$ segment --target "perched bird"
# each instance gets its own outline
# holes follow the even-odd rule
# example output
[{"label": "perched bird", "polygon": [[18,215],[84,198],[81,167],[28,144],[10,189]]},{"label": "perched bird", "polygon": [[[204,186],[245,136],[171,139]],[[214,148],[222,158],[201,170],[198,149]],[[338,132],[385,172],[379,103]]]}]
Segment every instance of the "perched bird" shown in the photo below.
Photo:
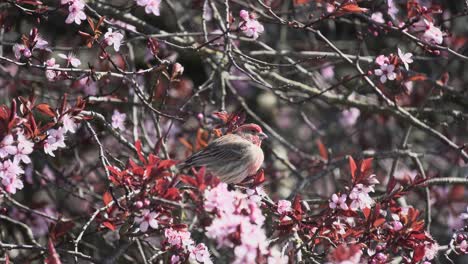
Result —
[{"label": "perched bird", "polygon": [[247,177],[255,174],[261,166],[264,160],[264,154],[260,147],[263,139],[269,138],[262,131],[261,127],[255,124],[245,124],[235,129],[232,134],[228,134],[220,137],[211,142],[207,147],[189,157],[183,162],[176,166],[180,169],[188,167],[198,167],[205,166],[207,171],[216,176],[222,181],[226,183],[240,183]]}]

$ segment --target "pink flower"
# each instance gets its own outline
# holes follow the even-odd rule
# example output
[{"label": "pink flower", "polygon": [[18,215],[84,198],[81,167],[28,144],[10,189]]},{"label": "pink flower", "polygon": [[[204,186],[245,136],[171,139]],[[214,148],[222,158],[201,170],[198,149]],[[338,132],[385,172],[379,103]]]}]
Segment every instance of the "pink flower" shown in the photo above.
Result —
[{"label": "pink flower", "polygon": [[18,134],[18,141],[17,148],[14,159],[19,163],[19,161],[21,161],[27,164],[31,162],[29,156],[33,151],[34,143],[30,141],[21,133],[22,134]]},{"label": "pink flower", "polygon": [[66,134],[66,132],[68,132],[75,133],[78,126],[75,122],[74,118],[69,114],[65,114],[62,118],[63,128]]},{"label": "pink flower", "polygon": [[0,178],[12,178],[24,173],[24,171],[20,166],[18,162],[9,160],[8,159],[0,163]]},{"label": "pink flower", "polygon": [[468,253],[468,240],[463,240],[459,245],[459,250],[464,253]]},{"label": "pink flower", "polygon": [[244,20],[240,23],[239,27],[242,32],[248,37],[255,39],[259,38],[259,34],[264,33],[264,29],[263,25],[258,22],[253,14],[249,14],[246,10],[241,10],[240,13],[240,17]]},{"label": "pink flower", "polygon": [[395,80],[397,75],[396,74],[394,71],[395,70],[395,66],[391,64],[385,64],[381,65],[380,69],[377,69],[374,71],[377,76],[380,76],[380,82],[383,83],[384,83],[388,80]]},{"label": "pink flower", "polygon": [[49,155],[55,157],[55,154],[52,152],[60,148],[64,148],[66,147],[65,140],[65,130],[61,127],[57,129],[51,129],[47,132],[48,136],[46,140],[44,142],[44,152]]},{"label": "pink flower", "polygon": [[62,54],[58,54],[59,57],[66,60],[67,62],[67,66],[72,65],[73,67],[77,67],[81,65],[81,61],[72,53],[71,52],[67,54],[69,55]]},{"label": "pink flower", "polygon": [[145,7],[145,11],[147,14],[151,14],[151,13],[156,16],[159,16],[160,14],[160,8],[161,0],[137,0],[137,5]]},{"label": "pink flower", "polygon": [[124,131],[125,129],[125,123],[126,115],[125,113],[121,113],[117,110],[114,110],[112,117],[112,127],[119,130]]},{"label": "pink flower", "polygon": [[343,210],[348,210],[348,207],[346,203],[347,196],[346,194],[342,194],[339,198],[337,194],[333,194],[331,198],[331,200],[329,204],[329,207],[333,209],[337,208],[341,208]]},{"label": "pink flower", "polygon": [[85,6],[82,0],[70,0],[72,1],[67,1],[71,3],[69,7],[69,14],[65,21],[65,23],[70,24],[74,22],[75,23],[79,25],[81,24],[81,20],[86,20],[86,15],[83,10]]},{"label": "pink flower", "polygon": [[5,187],[5,189],[8,193],[13,194],[15,194],[17,190],[19,190],[23,189],[24,186],[22,181],[16,176],[12,175],[10,175],[2,178],[2,183]]},{"label": "pink flower", "polygon": [[172,255],[170,262],[172,264],[177,264],[181,263],[180,257],[176,255]]},{"label": "pink flower", "polygon": [[372,208],[370,207],[374,204],[374,200],[370,197],[368,193],[374,191],[372,187],[368,186],[364,186],[363,184],[357,184],[352,190],[350,194],[349,193],[349,197],[352,201],[350,207],[351,210],[356,211],[359,209]]},{"label": "pink flower", "polygon": [[335,74],[334,70],[334,66],[333,65],[329,65],[324,67],[320,69],[320,71],[322,75],[325,79],[329,80],[333,78]]},{"label": "pink flower", "polygon": [[22,44],[15,44],[13,47],[13,51],[16,59],[18,60],[22,57],[26,58],[30,58],[32,55],[31,50],[24,45]]},{"label": "pink flower", "polygon": [[11,134],[7,134],[2,140],[0,143],[0,158],[2,158],[2,159],[7,157],[10,155],[14,155],[16,152],[16,147],[12,144],[14,144],[14,139],[12,135]]},{"label": "pink flower", "polygon": [[431,44],[442,44],[443,40],[443,34],[441,30],[437,27],[435,27],[433,23],[425,19],[422,19],[412,25],[412,29],[416,32],[421,33],[421,39]]},{"label": "pink flower", "polygon": [[358,245],[349,245],[341,244],[331,252],[328,256],[329,261],[334,264],[356,264],[361,263],[361,257],[363,253],[361,249]]},{"label": "pink flower", "polygon": [[401,60],[402,61],[404,65],[406,70],[409,70],[409,63],[410,65],[413,61],[412,56],[414,55],[411,53],[403,53],[398,47],[398,55]]},{"label": "pink flower", "polygon": [[[45,73],[47,78],[49,81],[53,81],[57,78],[60,73],[57,71],[47,69]],[[45,62],[45,64],[47,67],[51,67],[55,68],[60,67],[60,65],[55,63],[55,58],[51,58]]]},{"label": "pink flower", "polygon": [[352,107],[353,108],[343,110],[339,118],[339,122],[342,126],[347,127],[351,127],[356,124],[357,121],[360,115],[360,110],[356,108]]},{"label": "pink flower", "polygon": [[189,254],[190,252],[189,258],[192,260],[194,260],[200,263],[212,263],[208,249],[202,242],[195,247],[190,247],[189,250]]},{"label": "pink flower", "polygon": [[425,253],[424,258],[427,260],[432,260],[437,256],[439,248],[439,245],[435,242],[429,243],[431,242],[426,242],[425,245]]},{"label": "pink flower", "polygon": [[122,40],[124,36],[119,32],[113,32],[111,28],[110,29],[109,27],[108,32],[105,33],[104,38],[105,43],[110,46],[113,45],[115,51],[118,52],[120,48]]},{"label": "pink flower", "polygon": [[399,10],[396,5],[394,0],[387,0],[388,10],[388,14],[394,19],[396,19],[396,15],[399,11]]},{"label": "pink flower", "polygon": [[145,232],[149,229],[147,228],[150,227],[154,229],[157,229],[159,225],[158,224],[157,218],[158,214],[155,212],[151,212],[147,209],[143,209],[145,210],[142,210],[142,216],[140,217],[136,217],[135,220],[138,224],[139,222],[139,228],[141,232]]},{"label": "pink flower", "polygon": [[165,236],[167,240],[168,243],[172,246],[183,248],[190,245],[194,244],[193,239],[192,241],[190,232],[186,231],[178,231],[171,228],[169,228],[165,230]]},{"label": "pink flower", "polygon": [[278,208],[277,210],[279,214],[283,214],[292,211],[291,202],[287,200],[279,200],[278,203]]},{"label": "pink flower", "polygon": [[383,14],[380,12],[376,12],[371,15],[371,19],[375,22],[380,23],[382,24],[386,22],[385,21],[383,17]]},{"label": "pink flower", "polygon": [[384,55],[380,55],[376,57],[376,63],[380,66],[381,66],[385,64],[389,64],[389,58]]},{"label": "pink flower", "polygon": [[235,208],[234,205],[235,197],[234,193],[229,191],[226,183],[220,183],[214,188],[210,190],[206,190],[204,194],[205,198],[204,205],[204,209],[208,212],[213,212],[217,210],[221,212],[229,213],[233,212]]}]

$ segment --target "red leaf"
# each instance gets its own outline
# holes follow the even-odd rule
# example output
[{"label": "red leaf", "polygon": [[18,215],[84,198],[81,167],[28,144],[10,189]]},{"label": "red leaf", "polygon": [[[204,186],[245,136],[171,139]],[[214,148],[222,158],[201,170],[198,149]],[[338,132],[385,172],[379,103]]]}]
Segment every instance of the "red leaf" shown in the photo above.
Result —
[{"label": "red leaf", "polygon": [[48,245],[48,254],[49,256],[45,259],[45,263],[48,264],[61,264],[60,256],[57,253],[53,242],[51,238],[49,238]]},{"label": "red leaf", "polygon": [[414,249],[413,258],[413,263],[416,263],[422,260],[425,254],[425,249],[424,245],[420,246],[419,246]]},{"label": "red leaf", "polygon": [[386,220],[384,218],[380,218],[376,220],[375,220],[373,224],[374,227],[378,227],[384,223],[385,223]]},{"label": "red leaf", "polygon": [[265,183],[265,179],[264,170],[262,169],[258,171],[254,179],[253,185],[256,186],[257,186],[263,183],[264,181]]},{"label": "red leaf", "polygon": [[295,6],[300,5],[306,4],[310,2],[310,0],[294,0],[294,2],[293,2]]},{"label": "red leaf", "polygon": [[317,138],[316,143],[318,147],[320,156],[326,161],[328,161],[328,152],[325,146],[321,140]]},{"label": "red leaf", "polygon": [[136,148],[139,159],[142,163],[146,164],[146,161],[143,155],[142,150],[142,144],[140,140],[137,140],[135,143],[135,148]]},{"label": "red leaf", "polygon": [[301,197],[300,195],[296,195],[293,202],[294,215],[297,220],[300,221],[302,218],[302,214],[303,212],[301,204]]},{"label": "red leaf", "polygon": [[48,104],[42,103],[44,104],[38,104],[35,108],[41,112],[42,113],[46,115],[51,117],[55,117],[56,115],[52,108]]},{"label": "red leaf", "polygon": [[116,229],[115,225],[108,221],[106,221],[102,223],[104,226],[113,231],[117,230]]},{"label": "red leaf", "polygon": [[106,191],[103,195],[103,201],[105,206],[106,206],[113,200],[112,196],[110,192]]},{"label": "red leaf", "polygon": [[364,160],[361,163],[360,169],[361,173],[363,173],[369,170],[370,168],[371,170],[373,158],[369,158]]},{"label": "red leaf", "polygon": [[164,196],[164,198],[171,200],[179,200],[180,196],[180,193],[178,188],[169,188]]},{"label": "red leaf", "polygon": [[183,183],[188,184],[193,186],[197,186],[198,185],[196,179],[191,176],[185,175],[179,175],[180,179]]},{"label": "red leaf", "polygon": [[177,163],[177,161],[168,159],[169,160],[162,160],[158,165],[158,169],[167,169],[171,167]]},{"label": "red leaf", "polygon": [[348,3],[344,4],[337,10],[335,14],[338,16],[354,13],[363,13],[368,11],[368,9],[359,7],[357,4],[353,3]]},{"label": "red leaf", "polygon": [[366,219],[366,221],[369,217],[371,211],[370,208],[364,208],[362,211]]},{"label": "red leaf", "polygon": [[349,164],[351,175],[354,182],[355,178],[355,174],[357,167],[355,162],[353,158],[351,157],[353,156],[349,156]]}]

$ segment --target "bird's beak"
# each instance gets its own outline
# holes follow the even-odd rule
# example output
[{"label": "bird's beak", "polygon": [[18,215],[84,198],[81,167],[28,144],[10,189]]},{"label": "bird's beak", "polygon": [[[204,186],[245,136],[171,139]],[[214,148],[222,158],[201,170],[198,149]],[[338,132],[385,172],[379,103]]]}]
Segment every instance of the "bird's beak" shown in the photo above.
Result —
[{"label": "bird's beak", "polygon": [[265,133],[261,132],[258,134],[258,135],[261,140],[268,139],[268,137]]}]

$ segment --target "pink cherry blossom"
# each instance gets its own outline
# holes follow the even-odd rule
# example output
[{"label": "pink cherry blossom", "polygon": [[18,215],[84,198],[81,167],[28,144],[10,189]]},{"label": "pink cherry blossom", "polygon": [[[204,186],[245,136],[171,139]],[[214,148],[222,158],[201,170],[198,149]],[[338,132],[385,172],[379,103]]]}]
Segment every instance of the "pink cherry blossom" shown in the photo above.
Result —
[{"label": "pink cherry blossom", "polygon": [[202,243],[201,243],[196,246],[197,247],[192,246],[188,248],[190,249],[188,250],[190,254],[189,257],[192,260],[194,260],[200,263],[204,263],[208,264],[212,263],[211,259],[210,258],[210,254],[207,247]]},{"label": "pink cherry blossom", "polygon": [[240,12],[240,16],[242,20],[239,26],[240,30],[248,37],[255,39],[259,38],[259,34],[260,34],[264,32],[264,28],[262,24],[260,24],[254,16],[253,14],[249,14],[246,10],[241,10]]},{"label": "pink cherry blossom", "polygon": [[441,30],[438,27],[434,26],[433,22],[429,21],[425,19],[422,19],[412,25],[412,30],[421,35],[422,40],[431,44],[442,44],[443,40],[443,34]]},{"label": "pink cherry blossom", "polygon": [[160,8],[161,0],[137,0],[137,5],[144,7],[145,7],[145,12],[148,14],[152,14],[156,16],[159,16],[160,14]]},{"label": "pink cherry blossom", "polygon": [[69,55],[62,54],[58,54],[59,57],[66,60],[67,62],[67,66],[72,65],[70,66],[77,67],[81,65],[81,61],[72,53],[71,52],[67,54]]},{"label": "pink cherry blossom", "polygon": [[19,175],[24,173],[24,170],[22,169],[17,161],[12,161],[7,159],[2,162],[0,162],[0,178],[9,178],[16,177]]},{"label": "pink cherry blossom", "polygon": [[191,236],[190,232],[181,230],[175,230],[171,228],[167,228],[164,233],[168,243],[172,246],[178,247],[179,248],[183,248],[190,245],[194,244],[194,242],[191,238]]},{"label": "pink cherry blossom", "polygon": [[279,200],[278,203],[278,208],[277,210],[279,214],[283,214],[292,211],[291,202],[287,200]]},{"label": "pink cherry blossom", "polygon": [[16,146],[14,146],[14,139],[12,135],[11,134],[7,134],[2,140],[0,143],[0,158],[2,158],[2,159],[9,156],[10,155],[14,155],[16,152]]},{"label": "pink cherry blossom", "polygon": [[391,19],[396,19],[396,16],[399,11],[399,10],[396,5],[395,2],[395,0],[387,0],[388,10],[388,14],[393,18]]},{"label": "pink cherry blossom", "polygon": [[328,80],[332,79],[335,75],[334,65],[328,65],[324,67],[323,66],[320,71],[323,77]]},{"label": "pink cherry blossom", "polygon": [[16,59],[18,60],[22,58],[22,57],[26,58],[30,58],[32,55],[31,50],[24,45],[22,44],[16,44],[14,45],[13,46],[13,51]]},{"label": "pink cherry blossom", "polygon": [[459,245],[459,250],[464,253],[466,253],[464,254],[468,253],[468,240],[463,240]]},{"label": "pink cherry blossom", "polygon": [[80,25],[82,20],[86,20],[86,14],[84,13],[84,9],[85,5],[82,0],[72,0],[67,2],[71,3],[68,9],[69,10],[69,14],[65,21],[65,23],[70,24],[74,22],[75,23],[79,25]]},{"label": "pink cherry blossom", "polygon": [[380,81],[381,83],[385,83],[388,80],[395,80],[397,75],[396,74],[394,71],[395,70],[395,66],[391,64],[385,64],[381,65],[380,69],[377,69],[374,71],[377,76],[380,76]]},{"label": "pink cherry blossom", "polygon": [[10,175],[2,178],[2,183],[5,187],[5,189],[8,193],[13,194],[14,194],[19,190],[23,189],[24,186],[23,183],[18,177],[13,175]]},{"label": "pink cherry blossom", "polygon": [[69,114],[65,114],[62,118],[63,128],[66,134],[66,132],[68,132],[75,133],[78,126],[76,123],[74,118]]},{"label": "pink cherry blossom", "polygon": [[212,212],[216,210],[222,212],[229,213],[233,212],[235,208],[234,205],[235,197],[234,193],[229,191],[226,183],[221,183],[214,188],[210,190],[206,190],[204,194],[205,198],[204,207],[207,212]]},{"label": "pink cherry blossom", "polygon": [[346,194],[342,194],[339,198],[337,194],[333,194],[329,203],[329,207],[333,209],[339,208],[343,210],[348,210],[348,207],[346,203],[347,196]]},{"label": "pink cherry blossom", "polygon": [[403,225],[400,220],[399,216],[396,214],[392,214],[391,216],[393,220],[394,221],[390,222],[392,230],[396,231],[396,232],[401,230],[402,228],[403,230]]},{"label": "pink cherry blossom", "polygon": [[406,70],[409,70],[409,63],[410,65],[413,61],[412,56],[414,55],[411,53],[403,53],[399,47],[398,50],[398,55],[400,59],[403,63],[405,67]]},{"label": "pink cherry blossom", "polygon": [[158,213],[154,212],[149,212],[151,211],[147,209],[143,209],[145,210],[142,210],[142,216],[140,217],[136,217],[135,220],[138,224],[139,222],[139,228],[141,232],[146,232],[148,229],[150,227],[154,229],[157,229],[159,225],[157,220],[156,218],[158,217]]},{"label": "pink cherry blossom", "polygon": [[384,65],[385,64],[389,64],[389,58],[384,55],[379,55],[378,57],[377,55],[375,62],[380,66]]},{"label": "pink cherry blossom", "polygon": [[125,125],[126,115],[125,113],[121,113],[117,110],[114,110],[112,117],[112,127],[119,130],[124,131],[125,129]]},{"label": "pink cherry blossom", "polygon": [[66,147],[65,140],[65,130],[61,127],[57,129],[51,129],[47,132],[48,136],[44,142],[44,152],[49,155],[55,157],[55,155],[53,152],[60,148],[64,148]]},{"label": "pink cherry blossom", "polygon": [[117,52],[119,51],[124,35],[119,32],[113,32],[113,31],[110,27],[106,33],[105,32],[104,39],[105,43],[110,46],[113,46],[115,51]]},{"label": "pink cherry blossom", "polygon": [[427,260],[433,260],[438,254],[439,249],[439,245],[435,242],[425,242],[425,249],[424,258]]},{"label": "pink cherry blossom", "polygon": [[[46,77],[49,81],[53,81],[56,80],[56,79],[60,73],[60,72],[53,70],[48,69],[47,71],[46,69]],[[61,66],[58,64],[56,64],[56,62],[55,58],[50,58],[52,59],[48,59],[45,63],[46,66],[49,67],[57,68]]]},{"label": "pink cherry blossom", "polygon": [[370,207],[374,204],[374,200],[369,196],[368,192],[373,192],[373,188],[370,186],[365,186],[362,184],[357,184],[352,190],[350,194],[349,193],[349,197],[352,201],[350,207],[351,210],[356,211],[359,209],[372,208]]},{"label": "pink cherry blossom", "polygon": [[347,127],[351,127],[356,124],[357,121],[360,115],[360,110],[357,108],[351,107],[353,108],[346,109],[342,111],[339,118],[339,122],[342,126]]},{"label": "pink cherry blossom", "polygon": [[383,14],[380,12],[376,12],[371,15],[371,19],[375,22],[380,23],[385,23],[385,21],[383,17]]},{"label": "pink cherry blossom", "polygon": [[18,141],[17,148],[14,159],[18,162],[21,161],[27,164],[31,162],[29,156],[33,151],[34,143],[29,140],[21,133],[19,133],[17,141]]}]

